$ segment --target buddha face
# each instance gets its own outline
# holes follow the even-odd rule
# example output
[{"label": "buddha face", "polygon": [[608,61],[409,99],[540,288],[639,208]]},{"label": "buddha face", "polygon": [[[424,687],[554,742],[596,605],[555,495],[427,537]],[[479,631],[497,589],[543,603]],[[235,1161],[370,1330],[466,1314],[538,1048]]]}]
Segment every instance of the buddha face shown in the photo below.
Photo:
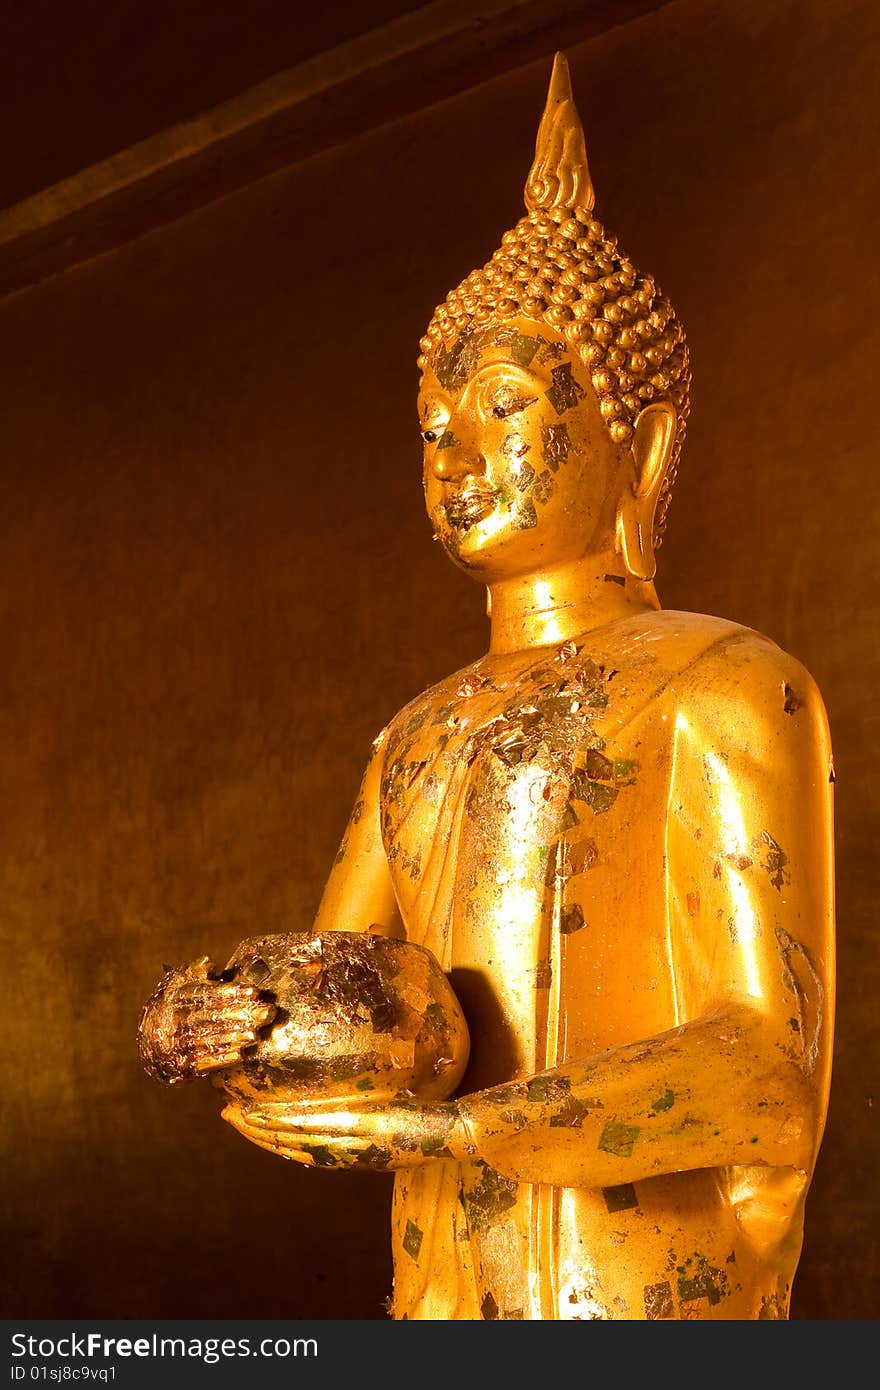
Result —
[{"label": "buddha face", "polygon": [[587,370],[562,336],[545,324],[520,317],[488,328],[474,328],[462,335],[451,350],[435,352],[423,374],[419,400],[420,423],[424,444],[424,481],[427,509],[436,534],[455,563],[483,584],[520,576],[606,549],[613,539],[615,506],[622,481],[621,449],[610,440]]}]

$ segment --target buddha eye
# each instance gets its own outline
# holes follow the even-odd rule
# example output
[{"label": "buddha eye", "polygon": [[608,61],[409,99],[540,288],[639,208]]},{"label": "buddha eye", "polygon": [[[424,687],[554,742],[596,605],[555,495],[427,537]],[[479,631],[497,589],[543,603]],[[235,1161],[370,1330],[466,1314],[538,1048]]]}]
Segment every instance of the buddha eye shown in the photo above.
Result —
[{"label": "buddha eye", "polygon": [[420,431],[421,437],[426,444],[434,444],[441,440],[446,431],[449,416],[447,411],[435,405],[429,405],[420,412],[422,425]]},{"label": "buddha eye", "polygon": [[508,389],[499,393],[491,406],[491,415],[497,419],[504,419],[521,412],[536,401],[538,397],[527,397],[523,394]]}]

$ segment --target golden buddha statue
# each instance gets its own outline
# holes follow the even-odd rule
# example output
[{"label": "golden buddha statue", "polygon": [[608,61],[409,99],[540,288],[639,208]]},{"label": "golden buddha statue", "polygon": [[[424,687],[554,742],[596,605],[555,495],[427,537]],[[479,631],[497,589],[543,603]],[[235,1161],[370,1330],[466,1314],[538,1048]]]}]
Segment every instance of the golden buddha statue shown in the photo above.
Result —
[{"label": "golden buddha statue", "polygon": [[[301,1098],[232,1090],[223,1116],[253,1143],[303,1164],[395,1171],[393,1316],[408,1319],[785,1318],[802,1236],[804,1202],[823,1129],[829,1084],[833,1005],[832,762],[823,703],[808,673],[767,638],[723,619],[659,609],[654,568],[685,430],[690,374],[682,325],[652,279],[637,270],[596,218],[583,138],[563,57],[557,56],[525,197],[527,212],[489,262],[446,298],[422,339],[420,404],[426,503],[437,536],[454,563],[489,590],[490,651],[415,699],[380,733],[312,931],[380,934],[425,947],[449,976],[470,1028],[470,1064],[453,1098],[427,1101],[410,1091],[379,1099],[341,1084]],[[168,1081],[234,1068],[273,1024],[272,995],[215,971],[206,958],[167,976],[144,1012],[140,1043],[147,1067]]]}]

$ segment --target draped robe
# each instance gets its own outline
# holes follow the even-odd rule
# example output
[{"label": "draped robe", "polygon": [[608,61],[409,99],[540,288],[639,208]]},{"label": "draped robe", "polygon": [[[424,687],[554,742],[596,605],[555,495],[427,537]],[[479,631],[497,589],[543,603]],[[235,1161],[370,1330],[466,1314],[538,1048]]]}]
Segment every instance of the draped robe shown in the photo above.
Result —
[{"label": "draped robe", "polygon": [[[686,713],[720,671],[765,667],[774,645],[733,623],[665,611],[619,622],[574,643],[482,659],[421,695],[396,716],[383,735],[380,816],[383,839],[407,937],[432,951],[449,974],[470,1022],[473,1053],[460,1094],[523,1080],[535,1087],[563,1084],[535,1074],[680,1026],[710,1007],[719,989],[771,972],[773,989],[793,989],[775,941],[787,926],[785,894],[767,889],[771,873],[782,871],[733,759]],[[784,1317],[800,1245],[806,1174],[792,1169],[736,1167],[667,1173],[605,1189],[557,1187],[507,1178],[478,1157],[466,1163],[439,1157],[396,1174],[393,1221],[395,1317],[440,1319],[729,1318]],[[625,1157],[630,1132],[609,1114],[602,1141]],[[646,1125],[672,1101],[662,1092],[646,1099]],[[574,1104],[559,1123],[577,1128],[583,1109]],[[516,1097],[512,1092],[509,1118],[516,1125]],[[777,918],[766,918],[768,890]]]}]

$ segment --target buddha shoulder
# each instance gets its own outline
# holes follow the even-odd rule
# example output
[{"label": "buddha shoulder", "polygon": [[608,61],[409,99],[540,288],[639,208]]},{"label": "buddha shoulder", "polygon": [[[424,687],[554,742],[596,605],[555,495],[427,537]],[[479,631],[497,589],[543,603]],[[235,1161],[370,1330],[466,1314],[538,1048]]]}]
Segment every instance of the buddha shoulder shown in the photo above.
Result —
[{"label": "buddha shoulder", "polygon": [[480,662],[478,661],[451,674],[418,694],[396,713],[383,731],[381,737],[382,751],[386,760],[401,749],[411,746],[414,740],[427,729],[437,727],[455,719],[462,702],[484,682],[479,674]]},{"label": "buddha shoulder", "polygon": [[701,614],[664,610],[621,625],[621,647],[662,670],[666,706],[716,732],[720,740],[743,749],[752,742],[788,741],[809,730],[827,742],[827,719],[819,688],[804,666],[764,634],[727,620]]}]

